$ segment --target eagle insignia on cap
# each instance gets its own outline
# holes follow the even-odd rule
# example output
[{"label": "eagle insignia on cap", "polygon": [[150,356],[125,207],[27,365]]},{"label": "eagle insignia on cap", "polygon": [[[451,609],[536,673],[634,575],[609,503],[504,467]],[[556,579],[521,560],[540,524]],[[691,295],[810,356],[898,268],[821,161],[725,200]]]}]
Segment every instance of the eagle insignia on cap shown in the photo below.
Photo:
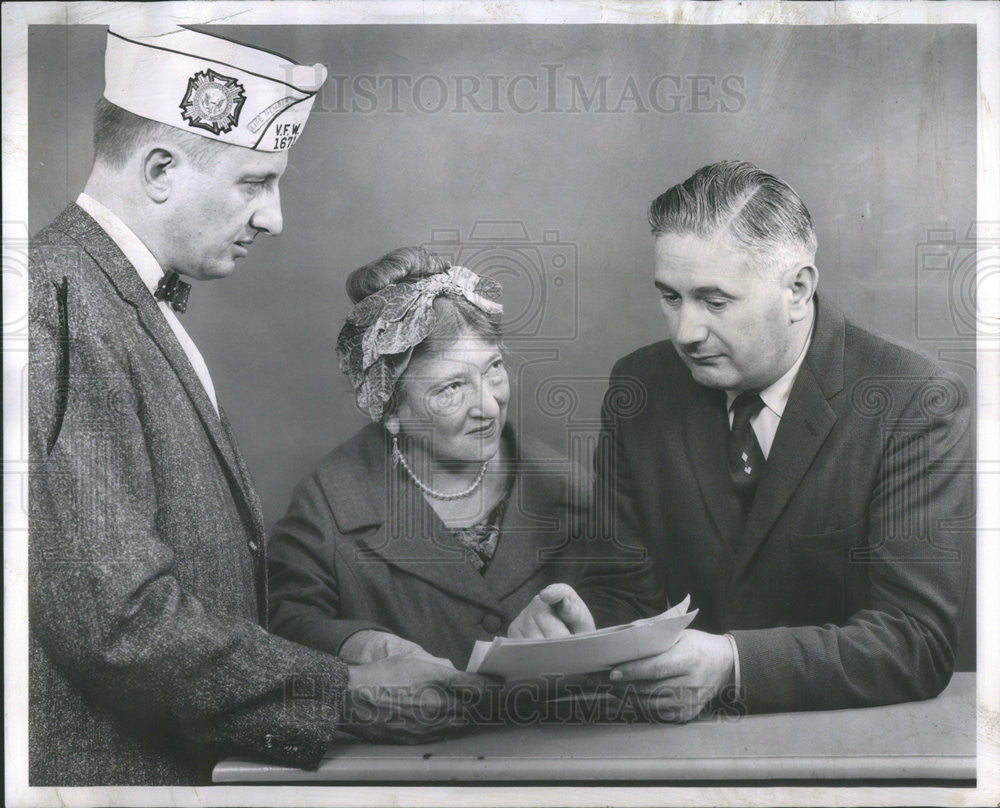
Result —
[{"label": "eagle insignia on cap", "polygon": [[242,84],[235,78],[228,77],[209,69],[198,72],[189,79],[186,93],[180,105],[182,117],[191,126],[206,130],[216,135],[229,132],[237,125],[240,112],[246,99],[245,90]]}]

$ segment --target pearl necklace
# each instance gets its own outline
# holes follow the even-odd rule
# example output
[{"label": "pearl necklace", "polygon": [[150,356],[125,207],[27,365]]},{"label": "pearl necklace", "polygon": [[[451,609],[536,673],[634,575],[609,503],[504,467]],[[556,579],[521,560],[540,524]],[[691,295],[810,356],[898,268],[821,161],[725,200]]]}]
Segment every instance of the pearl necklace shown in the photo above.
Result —
[{"label": "pearl necklace", "polygon": [[469,487],[461,491],[453,493],[443,493],[429,487],[418,478],[409,466],[398,445],[398,438],[394,435],[392,439],[392,458],[394,466],[400,463],[419,490],[431,497],[442,500],[454,500],[466,497],[473,493],[481,484],[489,464],[488,460],[483,462],[475,480]]}]

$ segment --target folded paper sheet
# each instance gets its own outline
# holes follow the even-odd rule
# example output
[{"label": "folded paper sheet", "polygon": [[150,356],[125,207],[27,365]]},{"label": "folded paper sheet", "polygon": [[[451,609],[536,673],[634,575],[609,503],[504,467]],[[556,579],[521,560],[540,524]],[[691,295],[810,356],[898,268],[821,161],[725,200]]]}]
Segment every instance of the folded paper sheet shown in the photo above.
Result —
[{"label": "folded paper sheet", "polygon": [[521,639],[498,637],[490,642],[477,641],[467,667],[468,672],[500,676],[508,680],[522,680],[550,674],[571,675],[601,671],[623,662],[655,655],[668,650],[678,639],[682,630],[689,625],[697,613],[697,609],[688,612],[689,597],[660,615],[626,624],[555,639]]}]

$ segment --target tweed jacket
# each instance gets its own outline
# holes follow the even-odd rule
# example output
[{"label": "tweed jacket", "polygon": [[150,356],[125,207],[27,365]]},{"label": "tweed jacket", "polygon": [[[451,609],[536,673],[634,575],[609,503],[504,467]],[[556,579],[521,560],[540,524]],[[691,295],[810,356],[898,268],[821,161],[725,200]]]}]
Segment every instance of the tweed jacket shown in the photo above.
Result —
[{"label": "tweed jacket", "polygon": [[269,634],[258,624],[266,609],[263,524],[257,495],[223,413],[217,415],[183,350],[139,276],[109,236],[82,210],[73,204],[33,240],[30,255],[30,459],[29,568],[30,676],[29,773],[31,785],[145,784],[150,785],[208,783],[211,766],[221,754],[246,753],[304,767],[317,765],[339,720],[347,669],[342,661]]},{"label": "tweed jacket", "polygon": [[537,592],[547,584],[573,577],[566,552],[586,513],[590,490],[587,474],[541,442],[528,438],[515,442],[509,426],[503,435],[517,458],[517,470],[500,526],[501,537],[494,556],[483,575],[473,567],[451,534],[400,467],[393,467],[385,429],[372,423],[328,455],[297,487],[286,516],[276,524],[268,547],[270,578],[272,631],[333,654],[350,634],[365,628],[383,628],[420,645],[431,654],[450,659],[455,666],[464,670],[476,640],[488,640],[502,633]]},{"label": "tweed jacket", "polygon": [[725,394],[696,384],[669,341],[650,345],[620,360],[613,370],[611,390],[626,383],[643,391],[644,405],[624,414],[609,394],[604,407],[605,438],[596,456],[599,501],[612,503],[618,563],[591,564],[581,592],[599,615],[598,625],[659,611],[689,593],[700,611],[692,628],[732,634],[737,644],[745,707],[755,712],[866,706],[932,697],[945,687],[953,670],[960,614],[972,564],[974,517],[974,439],[968,395],[958,378],[904,347],[860,329],[825,301],[818,303],[813,338],[792,389],[750,511],[746,518],[729,482],[726,449],[729,432]]}]

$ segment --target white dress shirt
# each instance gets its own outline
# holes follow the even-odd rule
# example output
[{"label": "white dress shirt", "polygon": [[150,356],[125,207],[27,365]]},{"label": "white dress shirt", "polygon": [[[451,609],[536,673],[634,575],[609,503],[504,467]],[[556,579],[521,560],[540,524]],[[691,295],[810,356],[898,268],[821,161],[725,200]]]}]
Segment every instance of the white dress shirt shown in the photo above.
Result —
[{"label": "white dress shirt", "polygon": [[[784,375],[759,393],[765,406],[750,421],[765,459],[768,458],[776,433],[793,385],[808,350],[812,334],[811,330],[795,362]],[[729,424],[731,428],[735,417],[731,406],[741,391],[726,391]]]},{"label": "white dress shirt", "polygon": [[[165,273],[147,247],[119,217],[102,204],[85,193],[81,193],[76,200],[76,204],[95,220],[116,244],[137,272],[140,278],[152,296]],[[201,354],[167,301],[161,300],[156,302],[168,324],[176,336],[218,415],[218,407],[214,386],[207,366]]]}]

